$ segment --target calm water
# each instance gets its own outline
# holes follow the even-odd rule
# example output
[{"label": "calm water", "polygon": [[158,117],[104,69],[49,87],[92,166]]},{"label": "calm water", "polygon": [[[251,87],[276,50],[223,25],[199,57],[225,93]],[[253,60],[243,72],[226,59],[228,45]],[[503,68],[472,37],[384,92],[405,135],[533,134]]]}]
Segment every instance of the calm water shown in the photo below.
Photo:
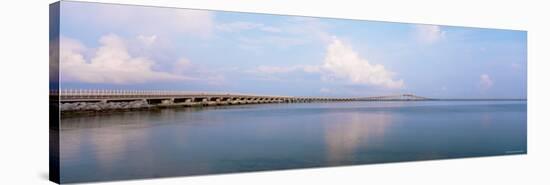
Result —
[{"label": "calm water", "polygon": [[197,108],[168,109],[157,111],[145,111],[86,117],[61,119],[61,182],[71,182],[176,176],[266,170],[389,162],[526,153],[526,101],[451,102],[367,102],[288,104],[274,104]]}]

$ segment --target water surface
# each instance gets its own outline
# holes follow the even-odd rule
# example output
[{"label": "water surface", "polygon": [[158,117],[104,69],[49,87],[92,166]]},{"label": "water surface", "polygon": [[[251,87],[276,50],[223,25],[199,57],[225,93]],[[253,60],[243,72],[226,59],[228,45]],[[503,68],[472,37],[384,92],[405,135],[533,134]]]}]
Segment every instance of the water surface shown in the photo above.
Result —
[{"label": "water surface", "polygon": [[129,112],[105,115],[65,118],[61,119],[60,149],[61,182],[75,182],[159,177],[267,170],[392,162],[526,153],[526,136],[527,128],[526,101],[426,101],[422,102],[358,102],[250,105],[197,108],[184,108]]}]

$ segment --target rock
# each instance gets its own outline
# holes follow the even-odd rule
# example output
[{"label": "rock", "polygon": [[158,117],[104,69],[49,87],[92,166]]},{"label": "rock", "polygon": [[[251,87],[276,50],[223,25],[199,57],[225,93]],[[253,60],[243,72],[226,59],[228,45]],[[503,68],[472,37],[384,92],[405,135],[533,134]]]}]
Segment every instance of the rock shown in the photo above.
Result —
[{"label": "rock", "polygon": [[129,109],[146,108],[151,106],[145,101],[141,100],[135,100],[137,101],[125,102],[86,102],[64,103],[60,103],[59,106],[60,111],[76,111],[93,110],[97,111],[113,109]]}]

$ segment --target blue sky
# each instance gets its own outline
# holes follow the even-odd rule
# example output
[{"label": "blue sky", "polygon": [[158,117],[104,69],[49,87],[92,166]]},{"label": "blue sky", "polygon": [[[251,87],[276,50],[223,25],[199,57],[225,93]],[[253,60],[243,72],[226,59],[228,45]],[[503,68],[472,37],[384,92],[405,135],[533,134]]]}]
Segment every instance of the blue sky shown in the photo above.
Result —
[{"label": "blue sky", "polygon": [[60,69],[61,88],[112,89],[146,89],[231,92],[298,96],[367,96],[406,93],[439,98],[526,98],[527,82],[527,32],[520,31],[395,23],[243,13],[100,4],[79,2],[62,2],[61,8]]}]

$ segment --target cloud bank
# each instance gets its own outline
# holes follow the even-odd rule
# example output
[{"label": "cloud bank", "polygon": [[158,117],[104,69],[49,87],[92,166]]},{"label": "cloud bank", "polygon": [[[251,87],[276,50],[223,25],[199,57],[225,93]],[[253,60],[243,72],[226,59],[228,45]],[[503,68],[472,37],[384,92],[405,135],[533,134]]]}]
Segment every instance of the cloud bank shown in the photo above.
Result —
[{"label": "cloud bank", "polygon": [[404,84],[403,80],[394,80],[394,72],[387,70],[382,64],[371,64],[368,60],[361,57],[354,51],[352,47],[344,43],[335,37],[332,42],[329,44],[323,65],[321,67],[324,79],[343,79],[355,84],[364,84],[384,87],[389,88],[402,88]]},{"label": "cloud bank", "polygon": [[103,36],[99,40],[100,46],[95,51],[88,61],[84,54],[95,50],[87,48],[77,40],[65,37],[62,37],[60,41],[60,77],[61,81],[68,81],[92,83],[131,84],[132,83],[142,83],[154,81],[169,81],[186,80],[190,78],[181,75],[177,75],[165,72],[161,72],[153,70],[155,62],[145,57],[131,56],[128,51],[126,44],[123,39],[116,35],[112,34]]},{"label": "cloud bank", "polygon": [[351,46],[334,37],[327,47],[326,53],[323,63],[315,66],[311,65],[301,65],[281,67],[277,66],[259,66],[252,72],[259,74],[277,74],[295,72],[318,73],[321,75],[321,79],[328,81],[343,81],[355,85],[368,85],[392,89],[404,88],[404,81],[400,79],[398,80],[394,78],[395,73],[387,69],[382,64],[373,64],[355,52]]}]

